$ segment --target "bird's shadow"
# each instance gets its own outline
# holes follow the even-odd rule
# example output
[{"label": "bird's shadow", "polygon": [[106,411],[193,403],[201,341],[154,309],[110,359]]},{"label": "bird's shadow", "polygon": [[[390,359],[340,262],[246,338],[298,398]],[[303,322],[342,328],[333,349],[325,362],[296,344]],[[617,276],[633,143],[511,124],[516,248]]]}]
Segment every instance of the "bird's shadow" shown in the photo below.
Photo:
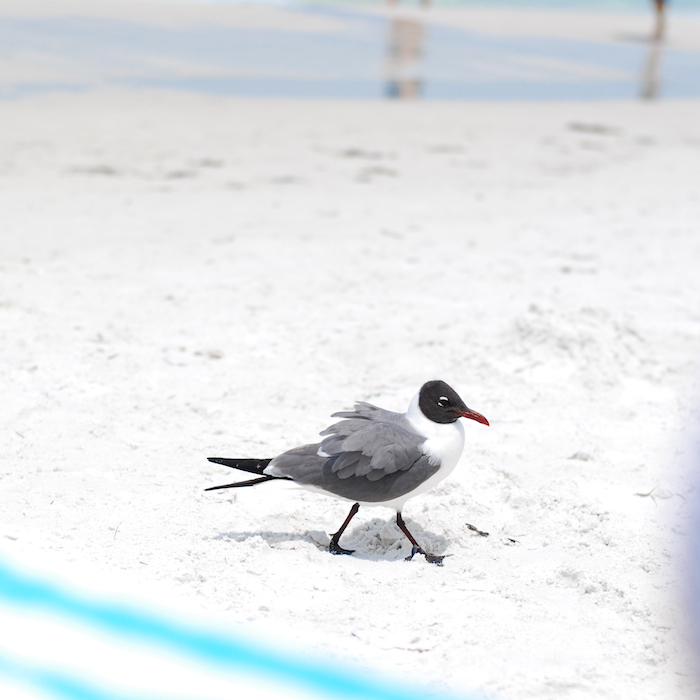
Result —
[{"label": "bird's shadow", "polygon": [[[353,558],[375,561],[404,559],[411,554],[411,544],[393,521],[375,517],[348,530],[342,537],[341,544],[345,548],[354,550]],[[294,542],[311,544],[321,551],[328,551],[331,535],[323,531],[283,532],[269,531],[235,531],[221,532],[203,539],[215,541],[219,540],[232,543],[243,542],[260,537],[271,549],[289,549],[283,544]],[[443,554],[450,543],[450,539],[424,529],[418,524],[409,520],[407,524],[410,530],[422,547],[433,554]]]},{"label": "bird's shadow", "polygon": [[295,532],[251,531],[230,531],[228,532],[219,532],[215,535],[208,537],[202,539],[211,541],[222,540],[228,542],[243,542],[258,537],[262,539],[271,547],[284,542],[292,542],[296,541],[303,542],[314,542],[307,532],[306,534]]}]

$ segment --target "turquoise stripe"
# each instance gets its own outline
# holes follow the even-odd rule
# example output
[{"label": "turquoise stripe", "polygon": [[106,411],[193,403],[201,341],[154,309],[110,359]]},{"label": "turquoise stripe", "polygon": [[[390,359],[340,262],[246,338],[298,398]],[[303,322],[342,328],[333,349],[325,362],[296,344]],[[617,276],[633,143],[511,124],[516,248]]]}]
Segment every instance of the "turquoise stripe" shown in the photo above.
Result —
[{"label": "turquoise stripe", "polygon": [[[231,669],[258,674],[283,685],[293,683],[301,690],[310,690],[334,698],[373,700],[414,700],[439,697],[448,700],[446,695],[439,696],[402,685],[391,685],[339,670],[332,669],[297,658],[266,650],[250,642],[180,623],[121,604],[88,598],[18,571],[0,560],[0,598],[16,605],[29,606],[65,616],[141,642],[149,642],[198,660]],[[96,700],[102,696],[88,696],[84,700]],[[81,695],[67,696],[83,700]]]},{"label": "turquoise stripe", "polygon": [[143,697],[138,698],[132,695],[127,697],[102,690],[82,681],[56,671],[36,667],[10,659],[0,654],[0,676],[16,681],[25,686],[39,691],[45,695],[54,698],[68,700],[159,700],[154,697]]}]

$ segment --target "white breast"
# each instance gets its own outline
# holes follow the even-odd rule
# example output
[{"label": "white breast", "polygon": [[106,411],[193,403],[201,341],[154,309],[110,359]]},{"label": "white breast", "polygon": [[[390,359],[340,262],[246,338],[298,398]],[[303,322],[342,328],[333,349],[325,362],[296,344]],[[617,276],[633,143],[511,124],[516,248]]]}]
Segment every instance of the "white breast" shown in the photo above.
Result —
[{"label": "white breast", "polygon": [[464,428],[459,420],[453,423],[443,424],[436,423],[426,418],[418,406],[419,395],[417,394],[411,401],[406,417],[416,431],[427,438],[422,448],[432,465],[441,463],[440,474],[444,471],[446,476],[453,470],[460,458],[464,447]]},{"label": "white breast", "polygon": [[424,454],[428,456],[431,465],[440,464],[438,471],[431,477],[411,492],[391,501],[378,504],[369,503],[365,505],[380,505],[393,508],[400,512],[407,500],[427,491],[449,476],[457,465],[463,452],[465,436],[463,427],[460,420],[449,424],[439,424],[427,419],[418,406],[418,393],[411,402],[406,417],[417,432],[427,438],[422,448]]}]

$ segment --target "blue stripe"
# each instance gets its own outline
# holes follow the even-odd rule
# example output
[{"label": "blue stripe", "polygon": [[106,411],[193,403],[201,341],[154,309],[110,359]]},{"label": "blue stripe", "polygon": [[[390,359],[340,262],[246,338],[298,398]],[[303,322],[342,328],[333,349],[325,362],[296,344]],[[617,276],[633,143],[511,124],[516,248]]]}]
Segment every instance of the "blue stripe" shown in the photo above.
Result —
[{"label": "blue stripe", "polygon": [[125,696],[116,694],[102,690],[82,681],[56,671],[36,667],[10,659],[0,653],[0,675],[18,682],[52,697],[68,700],[159,700],[152,696],[147,698],[142,695],[139,699],[133,695]]},{"label": "blue stripe", "polygon": [[[0,560],[0,597],[17,605],[28,606],[67,616],[75,620],[93,625],[110,632],[159,645],[163,648],[185,654],[193,658],[230,669],[255,673],[282,684],[294,683],[301,690],[307,689],[337,698],[372,700],[415,700],[438,696],[423,690],[388,684],[360,677],[356,674],[326,668],[308,661],[263,649],[253,643],[173,621],[121,604],[79,596],[63,588],[19,572]],[[84,698],[74,694],[71,698]],[[96,698],[88,695],[85,700]]]}]

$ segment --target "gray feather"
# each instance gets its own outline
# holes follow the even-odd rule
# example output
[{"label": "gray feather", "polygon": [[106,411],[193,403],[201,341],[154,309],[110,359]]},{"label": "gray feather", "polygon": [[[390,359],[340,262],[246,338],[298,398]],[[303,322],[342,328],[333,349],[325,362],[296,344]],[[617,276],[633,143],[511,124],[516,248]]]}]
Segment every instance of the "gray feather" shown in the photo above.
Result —
[{"label": "gray feather", "polygon": [[[358,453],[370,459],[369,472],[366,462],[357,461],[361,470],[357,475],[363,475],[375,470],[388,474],[407,468],[422,455],[422,448],[425,438],[415,432],[403,415],[377,409],[373,419],[358,420],[354,418],[343,420],[324,431],[321,435],[326,435],[321,444],[321,451],[330,456]],[[345,456],[340,462],[339,469],[349,464]]]},{"label": "gray feather", "polygon": [[421,449],[426,438],[416,432],[403,414],[391,412],[363,402],[357,402],[354,411],[334,413],[334,417],[344,418],[322,432],[323,441],[319,444],[305,445],[288,451],[273,459],[263,473],[292,479],[299,484],[314,486],[351,500],[366,502],[378,502],[397,498],[411,491],[437,472],[439,465],[431,465]]}]

